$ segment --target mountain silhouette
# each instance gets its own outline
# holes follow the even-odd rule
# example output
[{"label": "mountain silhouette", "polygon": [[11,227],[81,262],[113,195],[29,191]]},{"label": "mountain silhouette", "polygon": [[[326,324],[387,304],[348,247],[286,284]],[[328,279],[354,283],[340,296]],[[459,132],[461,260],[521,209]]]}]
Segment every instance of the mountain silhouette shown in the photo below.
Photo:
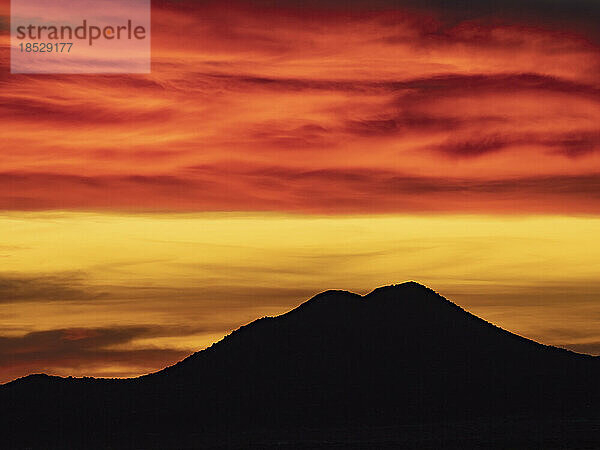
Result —
[{"label": "mountain silhouette", "polygon": [[1,448],[410,448],[600,448],[600,358],[540,344],[505,331],[475,316],[422,285],[410,282],[376,289],[364,296],[342,291],[325,291],[282,316],[262,318],[238,329],[216,344],[156,373],[133,379],[119,380],[32,375],[0,386]]}]

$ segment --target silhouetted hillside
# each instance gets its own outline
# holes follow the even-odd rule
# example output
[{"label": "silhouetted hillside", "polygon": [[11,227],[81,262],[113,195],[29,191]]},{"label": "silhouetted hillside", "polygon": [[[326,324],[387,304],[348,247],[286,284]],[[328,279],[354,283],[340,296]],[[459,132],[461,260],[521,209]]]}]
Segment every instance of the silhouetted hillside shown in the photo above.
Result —
[{"label": "silhouetted hillside", "polygon": [[260,319],[236,331],[215,345],[155,374],[129,380],[66,379],[41,375],[30,376],[0,387],[3,434],[0,447],[15,448],[180,448],[221,447],[334,448],[378,448],[404,446],[419,448],[467,448],[477,446],[524,448],[597,448],[600,416],[600,363],[597,358],[539,344],[489,324],[419,284],[411,282],[377,289],[364,297],[343,291],[326,291],[280,317]]}]

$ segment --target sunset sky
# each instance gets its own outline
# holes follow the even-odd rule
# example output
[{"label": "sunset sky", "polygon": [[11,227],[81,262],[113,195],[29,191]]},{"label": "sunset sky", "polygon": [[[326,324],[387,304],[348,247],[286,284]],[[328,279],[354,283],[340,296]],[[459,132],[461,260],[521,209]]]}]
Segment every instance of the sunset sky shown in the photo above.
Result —
[{"label": "sunset sky", "polygon": [[600,355],[600,30],[600,4],[592,0],[552,1],[461,2],[462,8],[442,7],[443,1],[348,2],[324,1],[236,2],[154,1],[152,7],[152,73],[147,75],[19,75],[10,73],[9,1],[0,2],[0,383],[37,371],[61,375],[130,376],[156,371],[220,339],[231,330],[258,317],[283,313],[324,289],[345,289],[365,294],[378,286],[414,280],[427,285],[471,312],[506,329],[544,343]]}]

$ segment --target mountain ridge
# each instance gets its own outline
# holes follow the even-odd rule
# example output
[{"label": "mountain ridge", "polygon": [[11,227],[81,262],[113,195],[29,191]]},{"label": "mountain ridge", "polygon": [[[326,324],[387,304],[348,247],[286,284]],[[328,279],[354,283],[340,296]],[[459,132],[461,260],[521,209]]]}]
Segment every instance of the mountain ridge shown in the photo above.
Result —
[{"label": "mountain ridge", "polygon": [[593,359],[600,359],[600,356],[596,356],[577,352],[561,347],[541,343],[503,328],[471,313],[442,295],[430,287],[415,281],[408,281],[400,283],[381,286],[363,295],[345,290],[333,289],[320,292],[287,312],[276,316],[263,316],[239,327],[204,349],[194,352],[184,359],[157,371],[135,377],[123,378],[83,377],[60,376],[42,373],[29,374],[0,385],[6,385],[31,378],[42,377],[65,380],[73,379],[78,380],[133,380],[154,375],[179,364],[199,353],[212,348],[239,332],[247,330],[261,322],[279,318],[304,311],[311,306],[322,307],[324,302],[333,297],[340,296],[345,298],[336,298],[343,307],[346,300],[361,302],[361,306],[368,306],[369,300],[388,293],[400,294],[409,290],[419,291],[433,297],[437,300],[441,300],[440,304],[454,308],[458,311],[465,314],[471,318],[486,324],[498,331],[537,345],[541,347]]},{"label": "mountain ridge", "polygon": [[[538,424],[592,424],[571,442],[591,439],[594,424],[600,423],[600,361],[594,357],[544,345],[506,331],[468,312],[431,289],[412,281],[400,284],[380,287],[365,295],[336,290],[325,291],[280,316],[261,318],[237,329],[218,342],[165,369],[136,378],[122,379],[67,378],[34,375],[0,386],[0,411],[5,419],[0,425],[0,448],[62,448],[60,442],[66,435],[76,448],[212,448],[233,436],[256,436],[262,432],[270,447],[281,433],[297,436],[289,448],[326,448],[296,445],[305,440],[303,430],[315,430],[320,440],[333,430],[343,430],[344,438],[358,439],[357,430],[367,430],[380,438],[400,442],[406,430],[425,426],[437,434],[439,424],[467,424],[480,429],[481,439],[501,443],[498,448],[515,447],[510,433],[489,433],[489,426],[512,418]],[[411,436],[411,444],[426,449],[428,440],[419,435]],[[521,446],[529,437],[517,436]],[[239,443],[239,449],[249,447],[245,441]]]}]

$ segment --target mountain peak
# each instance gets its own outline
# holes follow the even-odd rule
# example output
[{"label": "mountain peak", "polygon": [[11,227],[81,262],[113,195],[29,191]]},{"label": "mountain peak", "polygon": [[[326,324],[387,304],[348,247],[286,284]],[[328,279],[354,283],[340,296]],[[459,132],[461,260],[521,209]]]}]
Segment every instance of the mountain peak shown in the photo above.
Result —
[{"label": "mountain peak", "polygon": [[381,306],[395,308],[410,308],[410,305],[417,305],[424,303],[435,309],[435,305],[445,305],[460,309],[459,307],[428,287],[415,281],[409,281],[401,283],[378,287],[367,294],[361,295],[343,290],[328,290],[317,294],[283,316],[294,315],[300,313],[313,312],[323,315],[329,315],[333,317],[341,313],[346,314],[349,310],[362,309],[368,310]]},{"label": "mountain peak", "polygon": [[317,308],[321,309],[325,308],[334,312],[362,303],[363,297],[358,294],[343,290],[327,290],[316,295],[288,313],[287,314],[297,313],[296,312],[312,310],[313,308]]},{"label": "mountain peak", "polygon": [[[442,296],[432,289],[424,285],[414,281],[409,281],[404,283],[378,287],[363,297],[366,300],[371,304],[384,304],[390,307],[397,307],[420,310],[425,307],[432,309],[447,309],[448,307],[465,312],[459,306]],[[423,320],[427,319],[423,316]]]},{"label": "mountain peak", "polygon": [[378,287],[371,292],[366,296],[377,295],[382,293],[401,292],[405,292],[409,290],[425,292],[435,292],[424,285],[414,281],[408,281],[399,284],[395,284],[384,286]]}]

